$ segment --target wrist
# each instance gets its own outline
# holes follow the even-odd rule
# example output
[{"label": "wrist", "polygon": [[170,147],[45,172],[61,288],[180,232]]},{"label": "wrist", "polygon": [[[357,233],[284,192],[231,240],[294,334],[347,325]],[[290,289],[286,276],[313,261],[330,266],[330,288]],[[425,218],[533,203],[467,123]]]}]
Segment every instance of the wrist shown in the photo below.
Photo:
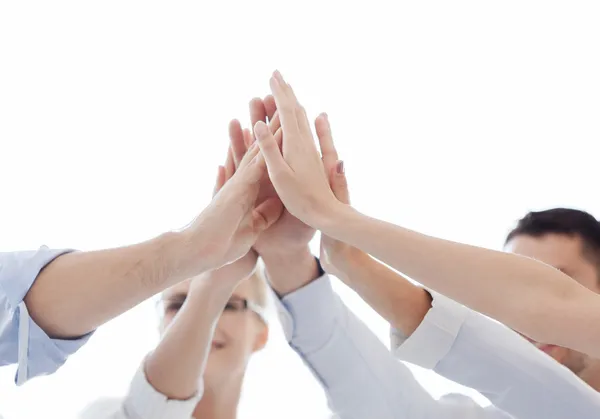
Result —
[{"label": "wrist", "polygon": [[339,241],[341,236],[345,230],[351,223],[356,223],[356,219],[361,215],[351,206],[337,201],[335,203],[329,206],[323,211],[319,212],[315,218],[313,227],[325,234]]},{"label": "wrist", "polygon": [[346,250],[338,253],[330,262],[335,271],[334,275],[348,285],[349,285],[353,276],[352,274],[360,270],[368,267],[370,263],[374,262],[370,255],[354,247],[349,246]]},{"label": "wrist", "polygon": [[225,304],[229,299],[238,285],[240,281],[229,278],[222,278],[213,274],[213,271],[194,278],[191,282],[188,294],[188,299],[191,304],[196,304],[209,312],[219,311],[222,310]]},{"label": "wrist", "polygon": [[265,267],[265,274],[273,290],[280,296],[284,296],[301,288],[319,277],[321,273],[317,260],[312,254],[307,244],[305,247],[298,251],[291,253],[284,252],[261,254]]}]

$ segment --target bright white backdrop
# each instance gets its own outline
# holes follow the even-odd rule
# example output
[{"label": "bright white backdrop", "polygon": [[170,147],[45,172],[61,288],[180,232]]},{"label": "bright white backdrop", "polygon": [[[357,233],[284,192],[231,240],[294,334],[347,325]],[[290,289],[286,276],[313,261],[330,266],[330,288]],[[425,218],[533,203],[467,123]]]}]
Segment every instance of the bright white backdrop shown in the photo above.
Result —
[{"label": "bright white backdrop", "polygon": [[[358,209],[367,213],[430,234],[498,249],[512,222],[529,210],[555,206],[582,207],[600,216],[597,181],[600,98],[600,17],[597,2],[515,1],[491,2],[473,1],[267,2],[168,2],[107,0],[102,2],[60,1],[1,2],[0,7],[0,245],[2,251],[34,248],[41,244],[93,249],[139,241],[187,223],[208,201],[217,164],[224,160],[229,118],[247,119],[247,103],[253,96],[267,94],[269,72],[278,67],[293,84],[311,115],[328,111]],[[6,418],[71,417],[95,397],[122,395],[141,357],[157,342],[153,308],[147,302],[106,326],[56,374],[15,389],[12,382],[14,367],[0,370],[0,409]],[[252,364],[241,409],[241,418],[324,418],[327,414],[323,393],[276,332],[266,350]],[[348,290],[337,287],[345,300],[387,343],[387,325]],[[462,389],[420,370],[415,375],[435,396]]]}]

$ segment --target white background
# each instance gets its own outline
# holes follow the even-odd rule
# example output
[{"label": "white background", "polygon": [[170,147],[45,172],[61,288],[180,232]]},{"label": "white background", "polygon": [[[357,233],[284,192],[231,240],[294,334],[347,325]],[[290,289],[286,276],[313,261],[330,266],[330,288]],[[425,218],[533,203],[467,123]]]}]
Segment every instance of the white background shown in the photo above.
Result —
[{"label": "white background", "polygon": [[[597,143],[600,137],[600,18],[597,2],[513,1],[266,2],[171,2],[106,0],[101,2],[65,1],[1,2],[0,12],[0,251],[30,249],[41,245],[94,249],[140,241],[187,223],[209,200],[217,165],[225,160],[228,120],[235,117],[247,122],[247,102],[254,96],[267,94],[270,71],[278,67],[293,85],[312,116],[328,111],[340,152],[346,164],[354,205],[368,214],[441,237],[499,249],[511,224],[528,210],[559,206],[581,207],[599,216]],[[157,342],[153,305],[146,303],[107,325],[53,377],[37,379],[18,389],[13,384],[14,367],[0,370],[0,410],[9,419],[49,417],[70,418],[94,398],[122,395],[141,357]],[[268,348],[252,362],[241,408],[241,418],[325,418],[327,411],[321,390],[276,331]],[[346,301],[387,342],[387,325],[348,290],[337,287]],[[415,375],[436,397],[458,388],[421,370]]]}]

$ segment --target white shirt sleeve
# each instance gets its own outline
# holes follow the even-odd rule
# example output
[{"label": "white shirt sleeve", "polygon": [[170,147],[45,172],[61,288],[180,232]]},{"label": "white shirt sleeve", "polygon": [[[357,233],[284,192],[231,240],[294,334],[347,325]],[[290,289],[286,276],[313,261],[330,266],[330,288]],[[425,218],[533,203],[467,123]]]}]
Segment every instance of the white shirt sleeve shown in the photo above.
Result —
[{"label": "white shirt sleeve", "polygon": [[345,306],[337,294],[333,291],[329,278],[325,275],[306,286],[286,296],[281,300],[275,299],[280,317],[287,340],[311,371],[326,392],[331,410],[339,419],[441,419],[509,419],[509,416],[495,409],[484,409],[465,396],[449,400],[435,401],[416,380],[407,366],[396,360],[385,346],[357,316]]},{"label": "white shirt sleeve", "polygon": [[430,369],[445,377],[462,385],[475,389],[485,396],[497,407],[519,419],[562,419],[566,418],[597,419],[600,413],[600,395],[570,371],[536,348],[519,335],[503,325],[442,296],[434,295],[432,307],[417,330],[406,340],[398,331],[392,331],[392,351],[400,359]]},{"label": "white shirt sleeve", "polygon": [[80,415],[80,419],[191,419],[194,410],[202,395],[201,391],[195,396],[186,400],[177,400],[169,399],[164,395],[160,393],[149,383],[143,370],[143,364],[133,378],[128,394],[124,400],[115,400],[113,399],[96,401],[86,408]]}]

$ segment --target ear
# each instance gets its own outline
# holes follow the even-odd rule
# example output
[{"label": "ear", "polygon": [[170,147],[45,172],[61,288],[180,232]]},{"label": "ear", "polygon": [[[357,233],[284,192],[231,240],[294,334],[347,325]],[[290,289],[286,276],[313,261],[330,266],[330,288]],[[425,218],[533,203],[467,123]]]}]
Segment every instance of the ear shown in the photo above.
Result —
[{"label": "ear", "polygon": [[268,341],[269,335],[269,327],[265,324],[261,322],[260,329],[256,337],[255,343],[253,349],[254,352],[257,352],[263,349]]}]

